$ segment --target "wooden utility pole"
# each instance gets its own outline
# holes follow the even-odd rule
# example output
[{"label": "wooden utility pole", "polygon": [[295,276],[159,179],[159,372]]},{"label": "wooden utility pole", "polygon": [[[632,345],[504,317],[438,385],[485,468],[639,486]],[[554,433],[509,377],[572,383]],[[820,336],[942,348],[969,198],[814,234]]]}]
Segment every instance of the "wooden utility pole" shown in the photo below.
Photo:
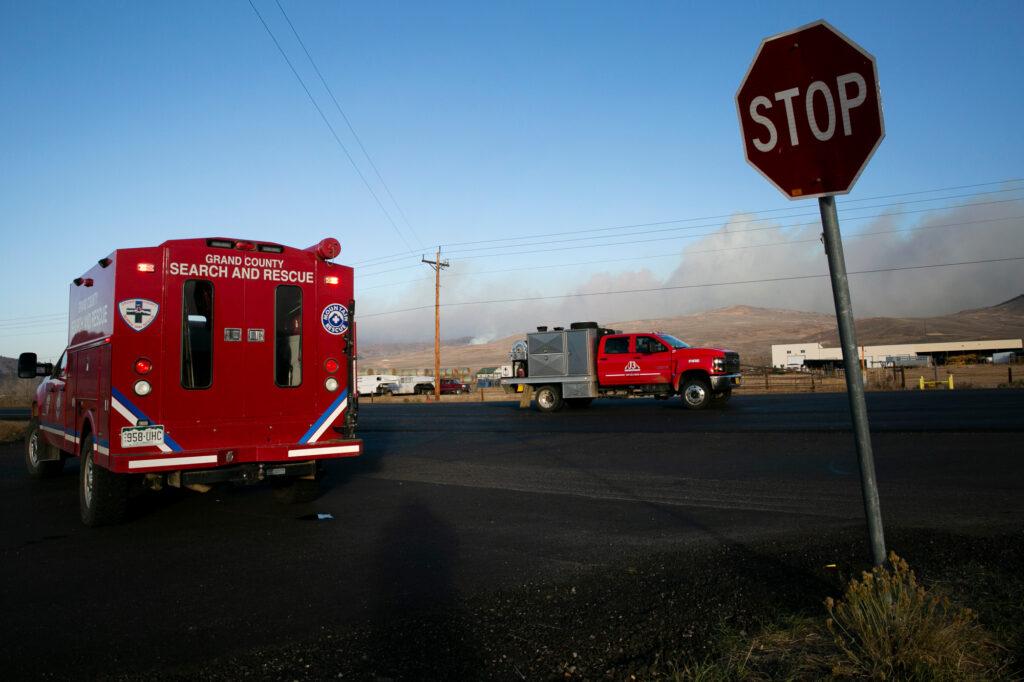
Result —
[{"label": "wooden utility pole", "polygon": [[440,396],[440,384],[441,380],[440,371],[440,318],[439,314],[440,302],[440,273],[443,268],[449,267],[449,261],[441,261],[440,256],[440,246],[438,246],[435,258],[435,260],[428,260],[421,256],[421,261],[430,265],[435,271],[435,328],[434,351],[434,390],[435,400],[439,402]]}]

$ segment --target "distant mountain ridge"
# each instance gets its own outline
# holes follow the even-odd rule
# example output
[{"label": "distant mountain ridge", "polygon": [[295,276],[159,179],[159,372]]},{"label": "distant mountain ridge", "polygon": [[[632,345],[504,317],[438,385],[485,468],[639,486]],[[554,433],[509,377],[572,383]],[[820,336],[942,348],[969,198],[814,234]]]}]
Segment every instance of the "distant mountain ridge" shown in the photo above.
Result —
[{"label": "distant mountain ridge", "polygon": [[[681,316],[613,322],[599,321],[606,326],[625,331],[663,331],[679,337],[692,345],[713,346],[728,348],[740,352],[744,364],[763,365],[770,363],[771,345],[790,342],[821,343],[826,346],[838,346],[838,328],[833,314],[734,305],[728,307]],[[1016,339],[1024,337],[1024,294],[992,306],[960,311],[943,316],[925,317],[873,317],[858,319],[856,323],[858,343],[864,345],[998,339]],[[472,369],[507,364],[510,345],[532,329],[525,329],[520,333],[483,344],[471,345],[446,341],[442,346],[442,365],[448,367],[468,367]],[[360,350],[360,367],[365,368],[425,368],[433,366],[433,343],[422,343],[420,349],[392,347],[388,344],[379,343]]]}]

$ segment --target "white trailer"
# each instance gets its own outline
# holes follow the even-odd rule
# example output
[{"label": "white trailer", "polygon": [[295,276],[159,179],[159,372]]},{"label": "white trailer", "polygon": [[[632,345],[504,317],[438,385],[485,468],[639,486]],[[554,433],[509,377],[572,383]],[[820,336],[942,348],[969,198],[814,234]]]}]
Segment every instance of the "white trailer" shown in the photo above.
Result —
[{"label": "white trailer", "polygon": [[396,395],[417,395],[434,393],[434,380],[433,376],[419,375],[413,376],[397,376],[391,391]]},{"label": "white trailer", "polygon": [[380,394],[382,385],[397,383],[399,378],[397,375],[383,374],[379,375],[363,375],[358,377],[357,382],[357,390],[360,395],[376,395]]}]

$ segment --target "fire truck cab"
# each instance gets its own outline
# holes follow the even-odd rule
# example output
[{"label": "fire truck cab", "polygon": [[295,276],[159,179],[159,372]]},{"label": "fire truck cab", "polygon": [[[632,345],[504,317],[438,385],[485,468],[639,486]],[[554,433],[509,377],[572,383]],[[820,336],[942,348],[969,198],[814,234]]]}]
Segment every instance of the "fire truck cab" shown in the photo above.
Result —
[{"label": "fire truck cab", "polygon": [[229,238],[169,240],[156,247],[118,249],[74,280],[70,288],[68,348],[54,365],[38,363],[33,352],[19,357],[19,377],[45,376],[37,391],[26,441],[26,464],[30,475],[37,477],[59,474],[67,457],[81,458],[79,492],[82,521],[90,526],[116,522],[126,514],[130,482],[142,480],[152,489],[170,485],[205,491],[214,483],[272,481],[277,496],[291,502],[315,496],[324,459],[359,456],[363,443],[355,437],[357,406],[354,382],[355,332],[352,268],[331,262],[341,252],[338,241],[330,237],[307,249]]}]

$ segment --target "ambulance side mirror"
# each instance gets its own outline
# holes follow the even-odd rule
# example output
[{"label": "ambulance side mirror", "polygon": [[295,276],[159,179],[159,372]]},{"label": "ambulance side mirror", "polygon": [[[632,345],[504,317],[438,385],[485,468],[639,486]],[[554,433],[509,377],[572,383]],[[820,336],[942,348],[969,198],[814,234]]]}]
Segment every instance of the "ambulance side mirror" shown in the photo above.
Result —
[{"label": "ambulance side mirror", "polygon": [[23,353],[19,355],[18,364],[18,378],[34,378],[40,376],[46,376],[52,373],[53,369],[52,363],[38,363],[36,353]]}]

